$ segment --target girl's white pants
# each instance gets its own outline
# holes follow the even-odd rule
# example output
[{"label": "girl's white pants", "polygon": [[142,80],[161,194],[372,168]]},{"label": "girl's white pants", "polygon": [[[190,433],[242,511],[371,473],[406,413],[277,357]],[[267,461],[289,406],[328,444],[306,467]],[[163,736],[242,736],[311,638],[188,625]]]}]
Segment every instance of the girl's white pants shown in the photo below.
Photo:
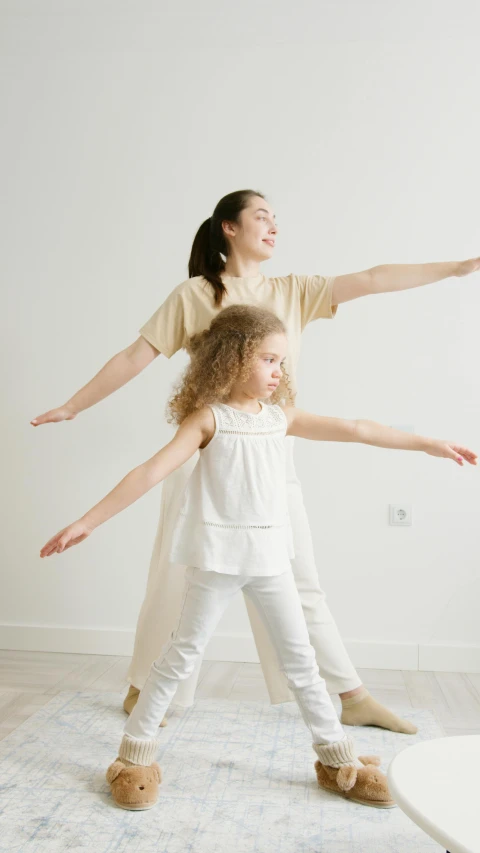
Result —
[{"label": "girl's white pants", "polygon": [[[179,508],[184,487],[198,459],[197,453],[194,457],[170,475],[163,483],[160,518],[152,556],[146,593],[138,621],[133,658],[129,672],[130,683],[140,689],[145,684],[152,662],[157,658],[174,631],[182,603],[186,567],[170,563],[168,557],[173,527]],[[314,556],[311,535],[300,484],[296,475],[293,457],[294,437],[287,437],[287,483],[288,505],[293,535],[295,553],[292,568],[310,638],[321,674],[325,680],[330,694],[343,693],[358,687],[361,681],[350,660],[326,601],[325,594],[321,588]],[[280,669],[277,656],[267,631],[250,598],[246,596],[247,610],[264,675],[272,702],[277,703],[294,699],[284,674]],[[176,695],[176,703],[185,706],[192,705],[201,661],[200,656],[190,677],[181,683]]]},{"label": "girl's white pants", "polygon": [[241,589],[253,605],[276,651],[280,667],[297,702],[314,744],[329,744],[343,740],[345,736],[315,659],[315,652],[311,644],[293,574],[290,569],[276,576],[252,577],[217,573],[190,567],[186,569],[184,593],[176,628],[170,641],[152,665],[146,682],[124,729],[125,734],[138,739],[155,739],[158,735],[158,728],[175,694],[178,685],[191,675],[221,617],[234,595]]}]

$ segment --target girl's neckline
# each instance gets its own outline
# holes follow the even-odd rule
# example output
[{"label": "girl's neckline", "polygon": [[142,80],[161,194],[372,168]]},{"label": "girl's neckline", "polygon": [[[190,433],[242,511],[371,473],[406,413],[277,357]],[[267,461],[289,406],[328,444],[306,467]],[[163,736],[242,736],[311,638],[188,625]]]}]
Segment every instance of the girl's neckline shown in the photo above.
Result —
[{"label": "girl's neckline", "polygon": [[242,410],[225,403],[221,404],[231,409],[236,412],[250,416],[255,418],[260,416],[264,412],[265,405],[260,399],[258,401],[261,407],[260,411],[255,413]]}]

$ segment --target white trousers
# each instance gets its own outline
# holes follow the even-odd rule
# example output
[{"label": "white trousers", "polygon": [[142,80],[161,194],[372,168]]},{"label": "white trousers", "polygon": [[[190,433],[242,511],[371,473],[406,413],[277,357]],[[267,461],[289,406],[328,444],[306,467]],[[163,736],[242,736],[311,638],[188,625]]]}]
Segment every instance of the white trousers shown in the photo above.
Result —
[{"label": "white trousers", "polygon": [[[173,526],[178,512],[184,487],[198,460],[198,454],[170,475],[163,483],[160,518],[151,561],[146,593],[138,621],[133,657],[129,673],[130,683],[140,689],[145,685],[151,665],[169,640],[175,627],[182,602],[186,567],[170,563],[167,558],[169,551]],[[346,692],[359,686],[361,681],[350,660],[326,601],[325,595],[320,586],[313,550],[310,528],[304,505],[301,487],[295,472],[293,457],[294,437],[287,437],[287,485],[288,505],[294,541],[295,557],[292,561],[293,574],[300,597],[311,643],[314,649],[319,670],[326,682],[328,691],[333,694]],[[279,664],[271,639],[255,608],[247,596],[247,609],[257,649],[272,704],[294,699]],[[193,701],[201,661],[199,657],[190,678],[182,682],[176,694],[176,703],[188,707]]]},{"label": "white trousers", "polygon": [[255,607],[277,653],[280,666],[295,697],[314,744],[330,744],[343,740],[345,735],[317,665],[314,650],[310,643],[300,600],[292,572],[288,570],[279,575],[263,577],[249,577],[218,573],[190,567],[186,570],[184,595],[176,629],[161,655],[152,665],[150,673],[124,729],[125,734],[141,740],[154,740],[158,735],[158,728],[175,694],[178,684],[192,673],[222,615],[235,594],[241,589]]}]

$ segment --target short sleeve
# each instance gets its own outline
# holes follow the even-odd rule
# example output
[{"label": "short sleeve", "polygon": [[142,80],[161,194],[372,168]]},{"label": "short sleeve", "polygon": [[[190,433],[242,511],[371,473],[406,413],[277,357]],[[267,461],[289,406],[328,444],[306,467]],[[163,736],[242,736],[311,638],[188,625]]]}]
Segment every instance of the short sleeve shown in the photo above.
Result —
[{"label": "short sleeve", "polygon": [[186,344],[184,287],[180,285],[172,291],[172,292],[147,322],[139,330],[141,335],[158,350],[168,358],[169,358]]},{"label": "short sleeve", "polygon": [[296,285],[300,293],[300,301],[302,329],[310,322],[317,319],[331,319],[335,316],[338,306],[332,304],[332,299],[333,283],[336,277],[326,277],[319,275],[314,275],[310,276],[295,276]]}]

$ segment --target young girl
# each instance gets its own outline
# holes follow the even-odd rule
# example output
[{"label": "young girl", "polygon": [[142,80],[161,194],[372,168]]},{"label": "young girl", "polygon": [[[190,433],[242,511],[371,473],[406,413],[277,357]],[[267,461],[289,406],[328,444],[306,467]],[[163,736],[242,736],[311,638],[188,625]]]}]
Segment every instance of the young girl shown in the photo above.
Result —
[{"label": "young girl", "polygon": [[[140,331],[140,338],[109,360],[96,376],[64,404],[32,420],[33,426],[71,420],[130,381],[161,354],[168,359],[185,346],[187,339],[208,327],[215,314],[231,304],[258,304],[285,319],[289,338],[288,369],[294,392],[301,336],[307,324],[320,319],[333,319],[340,304],[369,295],[413,289],[452,276],[465,276],[480,268],[480,258],[465,261],[404,265],[385,265],[334,277],[294,274],[270,278],[261,274],[261,264],[272,258],[279,233],[273,210],[263,195],[251,190],[240,190],[224,196],[216,205],[212,215],[200,226],[193,242],[188,266],[189,278],[176,287]],[[293,459],[294,437],[287,438],[287,494],[295,551],[292,566],[317,662],[330,694],[338,694],[342,703],[342,722],[349,725],[373,725],[411,734],[417,730],[411,722],[400,718],[373,698],[364,686],[350,659],[320,584],[308,519]],[[130,714],[151,667],[174,629],[182,601],[185,568],[168,561],[172,531],[183,489],[197,461],[198,452],[163,482],[159,522],[152,555],[145,598],[139,616],[129,677],[131,685],[123,705]],[[247,612],[272,703],[293,699],[278,663],[274,648],[254,607],[246,598]],[[188,707],[193,701],[200,659],[192,675],[180,685],[175,701]]]},{"label": "young girl", "polygon": [[158,745],[158,728],[181,680],[189,677],[233,595],[242,589],[257,609],[273,643],[282,668],[312,736],[319,784],[364,804],[385,807],[393,806],[385,776],[377,769],[378,759],[357,758],[352,740],[343,731],[316,662],[290,564],[293,553],[285,484],[285,435],[293,435],[314,440],[347,441],[400,449],[421,450],[433,455],[476,464],[476,454],[463,447],[398,431],[365,420],[353,421],[318,416],[296,409],[283,365],[287,351],[286,327],[276,316],[261,307],[235,305],[220,312],[207,330],[191,338],[188,348],[192,359],[181,384],[169,403],[170,418],[180,425],[173,439],[152,458],[129,473],[99,504],[51,539],[41,550],[42,558],[60,552],[84,540],[99,525],[135,501],[200,449],[200,458],[186,486],[171,545],[170,561],[188,565],[181,613],[173,637],[156,660],[125,727],[118,758],[106,773],[118,805],[131,809],[150,808],[156,801],[160,771],[153,759]]}]

